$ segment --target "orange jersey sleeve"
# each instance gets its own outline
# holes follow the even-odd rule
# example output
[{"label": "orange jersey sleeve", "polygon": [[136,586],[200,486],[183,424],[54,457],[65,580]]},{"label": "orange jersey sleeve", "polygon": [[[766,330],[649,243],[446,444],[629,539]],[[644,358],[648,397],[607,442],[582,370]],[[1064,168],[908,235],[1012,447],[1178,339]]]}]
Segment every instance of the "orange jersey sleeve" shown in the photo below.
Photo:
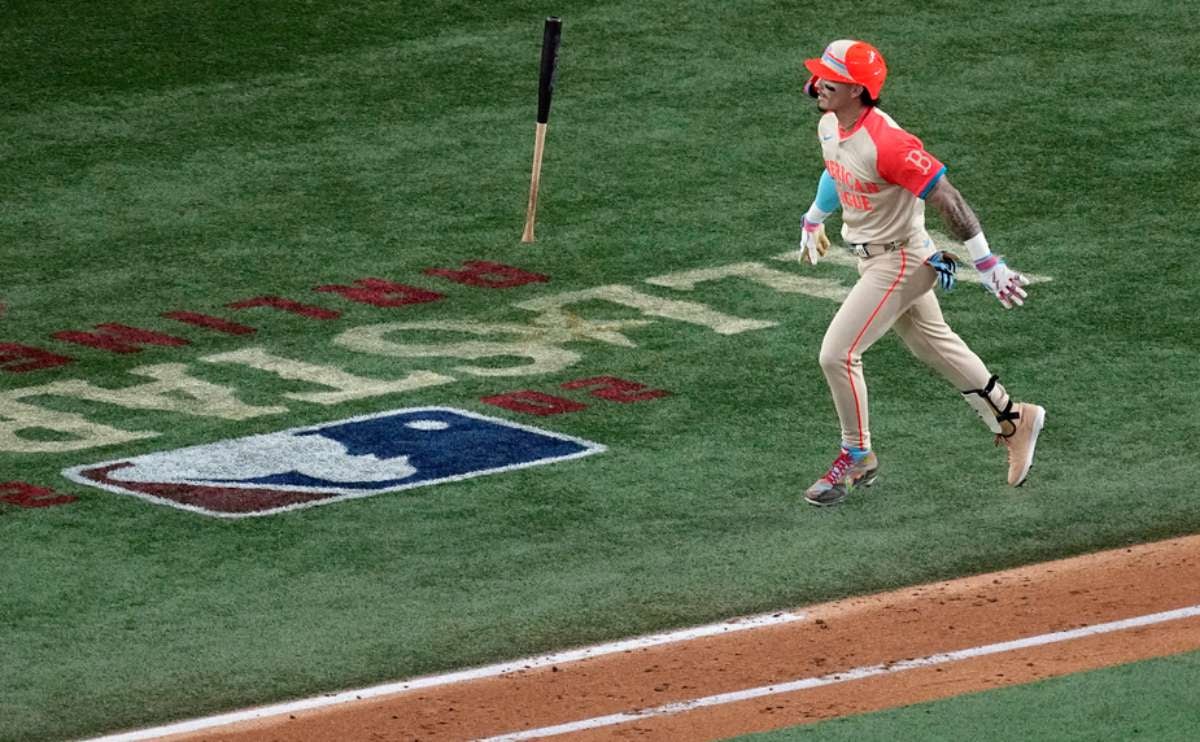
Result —
[{"label": "orange jersey sleeve", "polygon": [[925,198],[946,170],[945,165],[925,149],[920,139],[896,126],[890,126],[880,117],[870,117],[867,123],[877,150],[877,170],[882,179],[900,186],[919,198]]}]

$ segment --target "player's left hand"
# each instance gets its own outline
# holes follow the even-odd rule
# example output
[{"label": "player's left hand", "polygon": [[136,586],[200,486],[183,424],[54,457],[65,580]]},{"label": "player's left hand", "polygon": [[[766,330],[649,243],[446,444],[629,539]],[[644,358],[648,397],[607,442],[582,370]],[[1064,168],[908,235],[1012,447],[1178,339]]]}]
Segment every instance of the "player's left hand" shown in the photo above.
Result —
[{"label": "player's left hand", "polygon": [[800,240],[800,260],[815,266],[819,262],[820,258],[825,256],[830,246],[830,241],[825,233],[823,224],[811,222],[805,217],[802,221],[802,228]]},{"label": "player's left hand", "polygon": [[949,292],[953,290],[956,284],[956,276],[958,257],[952,253],[947,251],[937,251],[926,261],[936,272],[940,288],[945,292]]},{"label": "player's left hand", "polygon": [[985,270],[981,270],[980,274],[984,287],[998,299],[1004,308],[1009,309],[1014,305],[1021,306],[1028,294],[1022,287],[1030,283],[1026,277],[1008,267],[1002,259],[997,259],[995,264]]}]

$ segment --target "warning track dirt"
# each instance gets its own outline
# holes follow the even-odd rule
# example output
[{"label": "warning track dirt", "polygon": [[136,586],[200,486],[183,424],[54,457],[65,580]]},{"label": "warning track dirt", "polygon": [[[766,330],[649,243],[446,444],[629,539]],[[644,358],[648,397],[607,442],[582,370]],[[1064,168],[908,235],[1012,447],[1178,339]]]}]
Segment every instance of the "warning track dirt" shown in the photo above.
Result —
[{"label": "warning track dirt", "polygon": [[217,727],[214,720],[199,720],[123,737],[146,739],[150,733],[192,740],[390,740],[529,739],[566,735],[572,739],[606,739],[633,734],[644,739],[716,739],[899,706],[1139,660],[1200,649],[1200,537],[1188,537],[802,608],[778,622],[672,641],[615,646],[614,651],[561,662],[484,677],[422,684],[419,688],[357,702],[344,702],[269,716],[251,711],[226,717],[245,721]]}]

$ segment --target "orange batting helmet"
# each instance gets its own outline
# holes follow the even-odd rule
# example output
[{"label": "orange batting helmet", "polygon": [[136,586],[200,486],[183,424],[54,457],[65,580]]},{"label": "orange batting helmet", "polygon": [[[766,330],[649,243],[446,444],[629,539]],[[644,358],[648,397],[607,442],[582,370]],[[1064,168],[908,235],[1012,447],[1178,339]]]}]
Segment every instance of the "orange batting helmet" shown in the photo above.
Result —
[{"label": "orange batting helmet", "polygon": [[863,85],[872,98],[878,98],[887,75],[887,68],[882,54],[873,46],[867,42],[843,39],[831,42],[826,48],[820,58],[806,60],[805,67],[815,76],[828,81]]}]

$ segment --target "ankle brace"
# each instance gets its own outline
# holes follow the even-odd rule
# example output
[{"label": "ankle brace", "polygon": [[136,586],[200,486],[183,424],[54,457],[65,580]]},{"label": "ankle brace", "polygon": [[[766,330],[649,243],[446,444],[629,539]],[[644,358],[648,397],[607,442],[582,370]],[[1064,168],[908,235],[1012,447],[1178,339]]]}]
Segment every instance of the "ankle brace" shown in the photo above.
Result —
[{"label": "ankle brace", "polygon": [[[991,395],[995,388],[999,376],[993,375],[983,389],[969,390],[962,392],[963,397],[972,408],[976,411],[987,426],[993,433],[1007,437],[1012,435],[1015,430],[1015,422],[1019,417],[1019,413],[1013,410],[1013,402],[1010,395],[1002,411],[992,400]],[[1011,422],[1013,429],[1006,434],[1003,429],[1003,422]]]}]

